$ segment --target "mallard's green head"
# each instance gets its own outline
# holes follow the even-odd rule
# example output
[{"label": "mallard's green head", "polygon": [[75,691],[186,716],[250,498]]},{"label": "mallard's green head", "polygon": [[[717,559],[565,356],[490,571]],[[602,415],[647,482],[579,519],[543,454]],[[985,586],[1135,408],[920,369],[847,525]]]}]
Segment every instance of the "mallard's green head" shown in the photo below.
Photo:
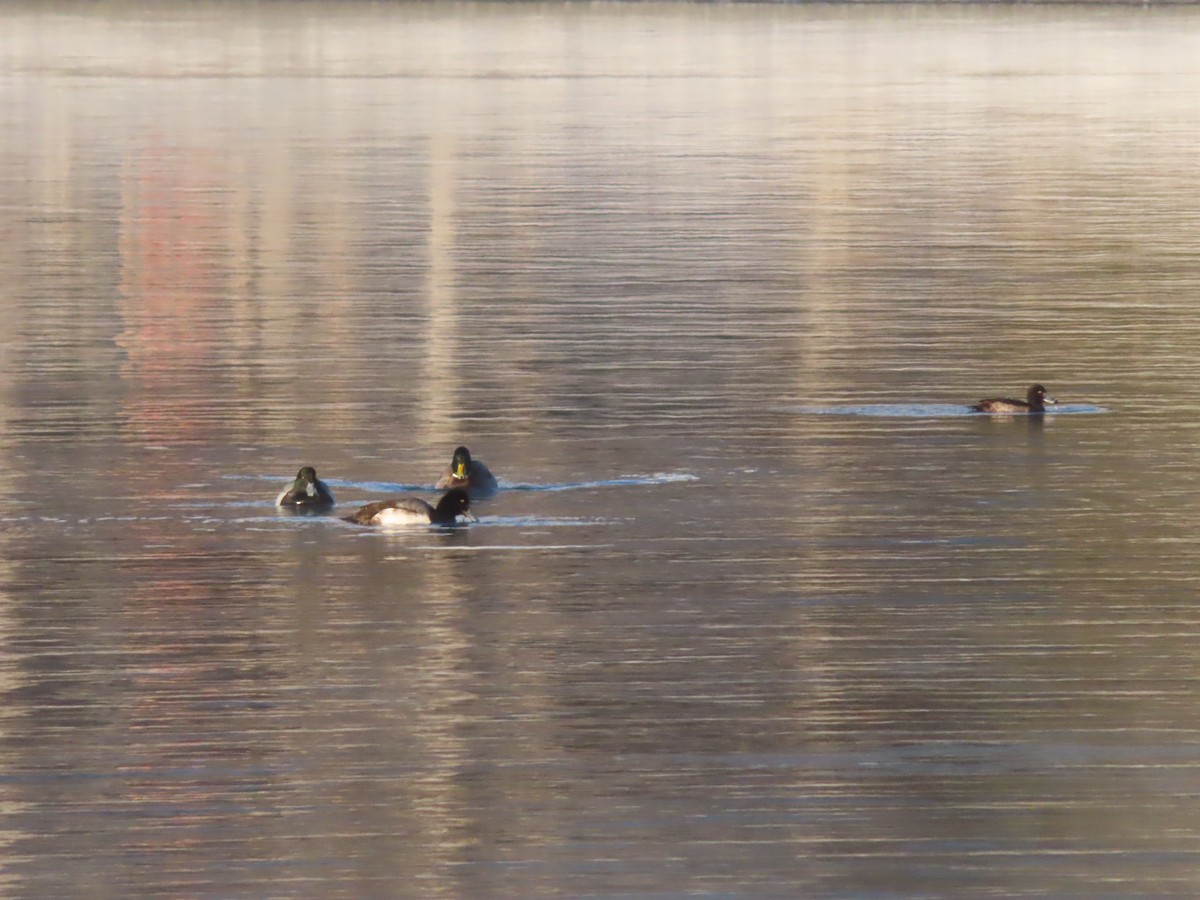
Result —
[{"label": "mallard's green head", "polygon": [[315,467],[305,466],[299,470],[295,479],[276,499],[276,505],[296,509],[300,508],[315,509],[319,507],[330,506],[335,502],[332,494],[326,485],[318,479]]},{"label": "mallard's green head", "polygon": [[469,476],[471,465],[471,458],[469,450],[464,446],[460,446],[455,449],[452,457],[451,470],[453,477],[460,479],[465,479]]},{"label": "mallard's green head", "polygon": [[318,484],[318,478],[315,468],[310,466],[300,468],[293,486],[292,490],[298,493],[304,493],[311,497],[315,496],[319,493]]}]

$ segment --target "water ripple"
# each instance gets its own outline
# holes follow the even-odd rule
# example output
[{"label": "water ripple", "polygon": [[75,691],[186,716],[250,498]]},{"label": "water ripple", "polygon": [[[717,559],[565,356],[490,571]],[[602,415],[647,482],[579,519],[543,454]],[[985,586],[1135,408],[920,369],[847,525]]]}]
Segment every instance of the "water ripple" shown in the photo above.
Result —
[{"label": "water ripple", "polygon": [[[950,417],[977,418],[981,417],[996,418],[996,414],[982,413],[962,404],[908,403],[909,404],[815,405],[789,406],[776,408],[780,412],[804,415],[857,416],[870,417],[918,418],[943,418]],[[1068,414],[1094,414],[1110,412],[1106,407],[1088,404],[1059,404],[1045,411],[1048,416]]]}]

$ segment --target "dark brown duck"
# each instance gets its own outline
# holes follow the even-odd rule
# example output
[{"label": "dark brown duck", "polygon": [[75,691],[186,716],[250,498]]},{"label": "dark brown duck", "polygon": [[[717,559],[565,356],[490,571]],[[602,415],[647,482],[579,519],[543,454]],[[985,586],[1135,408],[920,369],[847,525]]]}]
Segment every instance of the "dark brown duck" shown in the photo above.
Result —
[{"label": "dark brown duck", "polygon": [[971,409],[978,412],[1008,414],[1020,413],[1031,414],[1039,414],[1044,413],[1047,404],[1053,405],[1057,402],[1053,397],[1049,396],[1044,386],[1040,384],[1034,384],[1028,389],[1025,401],[1009,398],[989,398],[972,405]]}]

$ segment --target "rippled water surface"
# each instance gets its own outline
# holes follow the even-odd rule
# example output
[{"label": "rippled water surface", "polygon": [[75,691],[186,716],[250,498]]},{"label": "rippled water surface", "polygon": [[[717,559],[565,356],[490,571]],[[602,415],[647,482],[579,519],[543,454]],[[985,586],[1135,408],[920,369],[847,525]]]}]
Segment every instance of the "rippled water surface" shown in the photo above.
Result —
[{"label": "rippled water surface", "polygon": [[[1196,896],[1200,891],[1200,321],[1199,12],[1185,8],[278,3],[9,4],[0,15],[0,487],[0,891],[7,896],[584,897]],[[404,492],[427,496],[460,442],[489,464],[503,487],[467,526],[380,531],[341,520],[359,504]],[[305,463],[329,481],[340,503],[329,515],[284,515],[272,499]],[[1021,396],[1037,380],[1061,401],[1047,416],[977,416],[967,406],[985,396]]]}]

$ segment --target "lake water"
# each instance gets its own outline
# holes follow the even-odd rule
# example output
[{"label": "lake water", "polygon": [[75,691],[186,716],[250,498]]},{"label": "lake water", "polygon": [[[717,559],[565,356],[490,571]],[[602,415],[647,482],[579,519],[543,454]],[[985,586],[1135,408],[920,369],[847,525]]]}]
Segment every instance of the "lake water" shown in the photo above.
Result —
[{"label": "lake water", "polygon": [[[1200,9],[1177,8],[276,3],[9,4],[0,16],[0,363],[0,893],[13,897],[731,897],[1196,896],[1200,891],[1200,166]],[[489,463],[504,487],[466,528],[379,531],[340,521],[359,504],[401,492],[425,496],[460,442]],[[302,464],[315,465],[340,500],[333,516],[282,516],[271,501]],[[1062,403],[1045,418],[971,416],[966,404],[1040,382]]]}]

